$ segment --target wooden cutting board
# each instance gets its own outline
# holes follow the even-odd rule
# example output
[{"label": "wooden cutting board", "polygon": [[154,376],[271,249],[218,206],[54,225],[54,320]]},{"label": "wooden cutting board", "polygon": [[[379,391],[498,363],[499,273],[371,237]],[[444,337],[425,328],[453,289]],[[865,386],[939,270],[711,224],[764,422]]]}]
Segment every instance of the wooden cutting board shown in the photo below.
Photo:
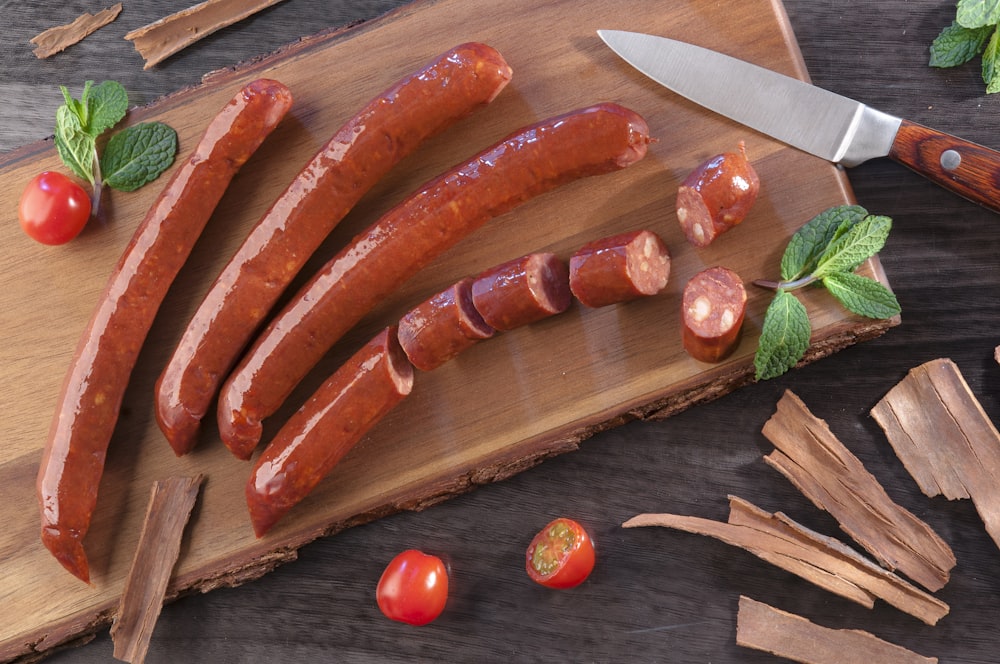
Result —
[{"label": "wooden cutting board", "polygon": [[[688,278],[706,266],[727,265],[749,280],[774,276],[789,235],[820,210],[854,200],[841,170],[715,116],[666,92],[619,60],[594,34],[597,28],[641,30],[698,43],[804,79],[808,76],[779,0],[647,2],[501,0],[485,5],[464,0],[426,0],[354,29],[307,38],[268,58],[207,76],[204,83],[132,112],[128,122],[161,119],[178,130],[182,155],[191,149],[208,120],[244,82],[265,75],[289,84],[297,99],[293,112],[237,176],[161,310],[137,366],[109,452],[92,528],[86,540],[94,585],[88,587],[66,573],[40,544],[34,483],[40,456],[66,367],[107,276],[166,177],[134,194],[111,193],[101,218],[69,245],[45,248],[24,237],[14,220],[18,196],[31,176],[46,168],[61,169],[50,141],[29,145],[0,160],[2,318],[0,438],[5,444],[0,477],[0,661],[22,657],[86,635],[110,624],[137,541],[150,485],[168,475],[204,473],[207,479],[171,584],[171,593],[242,583],[291,558],[306,541],[402,509],[419,509],[481,484],[505,478],[555,454],[572,450],[589,434],[633,417],[663,417],[752,381],[752,359],[769,293],[752,288],[742,346],[722,365],[703,364],[688,358],[680,346],[679,295]],[[344,339],[268,425],[267,436],[351,352],[418,302],[462,277],[531,251],[552,250],[564,258],[587,241],[622,231],[650,227],[666,240],[674,260],[667,291],[647,300],[595,311],[576,306],[556,318],[493,338],[432,373],[418,374],[414,393],[353,450],[327,480],[262,540],[254,539],[242,498],[250,465],[232,458],[209,425],[195,453],[177,460],[154,423],[152,384],[211,282],[253,224],[327,138],[369,98],[442,51],[467,39],[487,42],[500,50],[514,69],[514,80],[492,105],[435,139],[393,171],[342,223],[310,263],[299,284],[343,243],[427,179],[527,123],[606,99],[625,104],[646,117],[657,140],[646,159],[625,171],[577,182],[496,219],[423,271]],[[732,149],[743,139],[764,185],[751,217],[707,249],[697,251],[685,242],[673,212],[675,189],[691,168],[715,153]],[[868,321],[851,316],[819,290],[804,295],[815,330],[809,360],[886,331],[895,321]],[[864,272],[886,282],[877,261],[869,261]]]}]

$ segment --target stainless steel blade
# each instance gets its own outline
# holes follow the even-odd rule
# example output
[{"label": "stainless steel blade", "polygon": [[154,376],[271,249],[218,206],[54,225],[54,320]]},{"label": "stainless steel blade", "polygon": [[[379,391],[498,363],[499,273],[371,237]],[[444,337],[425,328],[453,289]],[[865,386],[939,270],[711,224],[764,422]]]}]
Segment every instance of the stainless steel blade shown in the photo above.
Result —
[{"label": "stainless steel blade", "polygon": [[853,166],[873,158],[887,156],[902,121],[858,102],[793,78],[708,49],[666,38],[638,33],[612,30],[599,30],[598,34],[606,44],[633,67],[667,88],[713,111],[802,150],[845,166]]}]

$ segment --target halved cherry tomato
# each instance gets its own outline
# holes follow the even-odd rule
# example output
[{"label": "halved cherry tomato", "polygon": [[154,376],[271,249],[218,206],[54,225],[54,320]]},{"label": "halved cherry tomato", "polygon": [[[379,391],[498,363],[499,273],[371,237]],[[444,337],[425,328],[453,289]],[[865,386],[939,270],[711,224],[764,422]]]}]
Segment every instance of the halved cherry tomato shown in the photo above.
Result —
[{"label": "halved cherry tomato", "polygon": [[595,554],[592,540],[586,530],[577,522],[567,518],[558,518],[549,523],[533,539],[526,552],[526,569],[530,578],[543,586],[561,589],[570,588],[580,584],[590,575],[595,563]]},{"label": "halved cherry tomato", "polygon": [[34,177],[29,183],[22,194],[19,205],[19,219],[21,227],[29,237],[44,244],[57,245],[65,243],[77,236],[86,224],[91,214],[91,201],[84,189],[72,179],[58,172],[46,171]]},{"label": "halved cherry tomato", "polygon": [[412,549],[398,554],[387,566],[381,577],[376,590],[377,603],[382,612],[390,619],[413,625],[424,625],[433,621],[441,614],[446,604],[448,592],[448,577],[446,567],[440,558]]}]

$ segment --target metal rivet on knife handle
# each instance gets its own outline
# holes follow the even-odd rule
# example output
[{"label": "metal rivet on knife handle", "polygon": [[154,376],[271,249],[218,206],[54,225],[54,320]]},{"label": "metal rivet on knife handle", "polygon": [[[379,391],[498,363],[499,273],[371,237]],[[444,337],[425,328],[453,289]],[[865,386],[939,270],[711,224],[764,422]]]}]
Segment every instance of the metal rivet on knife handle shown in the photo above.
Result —
[{"label": "metal rivet on knife handle", "polygon": [[968,199],[992,210],[1000,212],[1000,153],[985,147],[903,119],[888,156],[938,184]]}]

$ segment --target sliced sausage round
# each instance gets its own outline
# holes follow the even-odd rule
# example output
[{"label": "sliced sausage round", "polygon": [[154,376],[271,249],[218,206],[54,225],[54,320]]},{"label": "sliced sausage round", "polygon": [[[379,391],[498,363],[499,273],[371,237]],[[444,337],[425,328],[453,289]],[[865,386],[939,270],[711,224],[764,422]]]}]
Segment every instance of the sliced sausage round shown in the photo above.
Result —
[{"label": "sliced sausage round", "polygon": [[696,274],[686,285],[682,297],[682,337],[684,348],[695,359],[705,362],[717,362],[724,359],[733,352],[738,344],[745,313],[747,296],[741,277],[726,267],[712,267]]},{"label": "sliced sausage round", "polygon": [[669,278],[670,266],[670,256],[667,247],[659,236],[648,230],[638,230],[601,239],[586,244],[572,255],[569,262],[569,285],[574,296],[585,306],[596,308],[629,301],[644,296],[655,295],[665,288]]},{"label": "sliced sausage round", "polygon": [[429,371],[438,367],[479,341],[493,336],[495,330],[485,322],[472,303],[472,277],[463,279],[450,287],[426,300],[405,314],[400,320],[398,326],[398,338],[403,349],[413,365],[420,370]]},{"label": "sliced sausage round", "polygon": [[472,285],[472,296],[475,307],[487,324],[498,330],[512,330],[564,311],[569,307],[571,300],[568,269],[565,263],[552,253],[532,253],[491,268],[476,278]]}]

